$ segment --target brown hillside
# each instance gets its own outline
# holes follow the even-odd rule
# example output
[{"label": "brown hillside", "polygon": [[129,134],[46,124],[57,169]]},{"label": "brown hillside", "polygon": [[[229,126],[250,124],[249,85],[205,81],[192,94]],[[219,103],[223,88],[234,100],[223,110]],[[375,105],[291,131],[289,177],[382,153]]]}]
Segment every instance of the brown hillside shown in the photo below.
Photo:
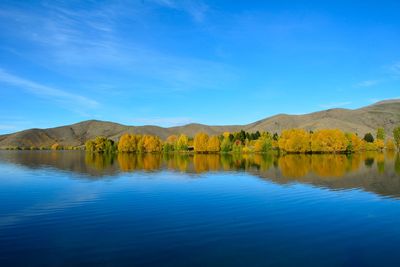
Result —
[{"label": "brown hillside", "polygon": [[93,120],[85,121],[71,125],[47,129],[30,129],[6,135],[0,135],[0,148],[15,146],[25,147],[38,146],[50,146],[55,143],[74,146],[83,145],[86,140],[99,136],[105,136],[116,140],[124,133],[128,132],[140,134],[146,134],[157,135],[165,140],[169,135],[182,133],[191,136],[198,132],[205,132],[211,135],[220,134],[226,131],[233,132],[243,129],[250,132],[261,131],[280,132],[284,129],[295,128],[303,128],[309,130],[315,130],[321,128],[337,128],[347,132],[355,132],[362,136],[368,132],[375,133],[377,127],[384,127],[388,135],[390,136],[395,126],[400,126],[400,100],[387,100],[369,106],[354,110],[346,109],[332,109],[301,115],[290,115],[282,114],[274,116],[246,125],[211,126],[200,124],[190,124],[182,126],[166,128],[155,126],[128,126],[110,122]]}]

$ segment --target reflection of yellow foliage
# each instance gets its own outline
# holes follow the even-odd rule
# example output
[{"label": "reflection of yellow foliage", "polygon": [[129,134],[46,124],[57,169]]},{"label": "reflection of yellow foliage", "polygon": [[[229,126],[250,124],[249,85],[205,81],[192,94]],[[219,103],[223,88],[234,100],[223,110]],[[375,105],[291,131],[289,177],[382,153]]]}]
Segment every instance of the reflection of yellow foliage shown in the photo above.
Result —
[{"label": "reflection of yellow foliage", "polygon": [[143,162],[143,169],[149,171],[156,170],[160,169],[161,165],[161,155],[159,154],[144,154],[142,158]]},{"label": "reflection of yellow foliage", "polygon": [[195,171],[198,173],[200,173],[208,171],[207,165],[207,161],[206,156],[208,155],[200,154],[195,154],[193,158],[193,162]]},{"label": "reflection of yellow foliage", "polygon": [[311,171],[321,177],[342,177],[346,172],[358,170],[361,162],[361,158],[359,154],[355,154],[351,156],[340,154],[309,155],[300,154],[298,155],[285,155],[279,158],[279,168],[281,169],[283,177],[293,177],[291,178],[307,176]]},{"label": "reflection of yellow foliage", "polygon": [[221,166],[220,163],[220,155],[216,154],[209,154],[211,155],[203,154],[195,154],[193,158],[194,168],[197,173],[200,173],[208,171],[215,171],[219,170]]},{"label": "reflection of yellow foliage", "polygon": [[136,170],[137,166],[136,165],[137,162],[136,161],[137,158],[135,154],[121,153],[119,153],[118,156],[118,162],[121,170],[124,171],[131,171]]},{"label": "reflection of yellow foliage", "polygon": [[261,171],[266,171],[271,167],[273,162],[272,159],[273,159],[271,155],[265,154],[255,154],[253,160],[255,165],[256,164],[258,166]]},{"label": "reflection of yellow foliage", "polygon": [[[114,165],[114,159],[117,160],[120,170],[128,172],[138,170],[155,171],[166,167],[171,170],[177,170],[185,172],[193,170],[198,173],[213,171],[218,171],[222,169],[227,171],[234,170],[258,171],[263,172],[270,170],[271,166],[279,167],[283,177],[287,177],[294,178],[307,176],[332,177],[342,177],[346,172],[357,171],[363,163],[373,166],[376,164],[378,171],[383,172],[385,169],[385,154],[374,151],[366,151],[362,153],[355,153],[350,155],[340,154],[325,154],[321,155],[299,154],[287,154],[282,156],[278,156],[270,153],[260,154],[193,154],[195,155],[175,153],[170,154],[160,153],[146,153],[142,154],[130,153],[106,154],[96,153],[87,153],[85,160],[87,165],[93,167],[98,170],[103,170]],[[56,161],[60,154],[55,151],[53,153]]]},{"label": "reflection of yellow foliage", "polygon": [[112,165],[113,164],[114,156],[109,154],[97,153],[86,153],[85,159],[85,163],[89,166],[93,166],[96,170],[103,170]]},{"label": "reflection of yellow foliage", "polygon": [[174,157],[176,164],[175,166],[182,172],[187,171],[189,164],[189,156],[187,155],[180,155],[178,154],[174,156]]},{"label": "reflection of yellow foliage", "polygon": [[376,155],[377,167],[379,172],[382,173],[384,172],[385,166],[385,155],[382,153],[380,153]]},{"label": "reflection of yellow foliage", "polygon": [[311,163],[312,167],[311,167],[313,172],[314,172],[318,175],[324,177],[340,177],[344,175],[346,171],[347,167],[348,160],[346,155],[343,155],[331,154],[329,155],[317,155],[313,157]]},{"label": "reflection of yellow foliage", "polygon": [[348,166],[348,170],[351,171],[355,171],[359,169],[361,165],[362,159],[361,155],[360,153],[356,153],[348,156],[348,162],[349,160]]},{"label": "reflection of yellow foliage", "polygon": [[220,169],[220,156],[218,155],[207,155],[208,170],[209,169],[211,171],[216,171]]},{"label": "reflection of yellow foliage", "polygon": [[395,150],[387,150],[386,154],[387,158],[387,159],[392,160],[394,159],[396,152],[395,154]]},{"label": "reflection of yellow foliage", "polygon": [[286,155],[279,158],[279,166],[282,172],[282,175],[286,177],[300,177],[304,176],[309,173],[310,169],[310,156],[308,155]]},{"label": "reflection of yellow foliage", "polygon": [[231,154],[227,154],[223,153],[225,154],[221,154],[221,162],[222,168],[226,171],[232,170],[232,165],[233,159],[232,161],[232,156]]}]

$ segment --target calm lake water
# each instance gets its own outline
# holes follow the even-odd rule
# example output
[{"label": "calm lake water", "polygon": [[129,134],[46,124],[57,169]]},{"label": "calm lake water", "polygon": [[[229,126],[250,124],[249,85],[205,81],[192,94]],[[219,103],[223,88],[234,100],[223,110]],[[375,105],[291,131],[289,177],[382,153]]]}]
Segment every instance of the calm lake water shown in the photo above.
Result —
[{"label": "calm lake water", "polygon": [[0,156],[0,266],[243,266],[400,266],[400,156],[393,153],[368,153],[351,155],[288,155],[279,157],[272,155],[225,156],[215,155],[119,155],[115,157],[88,155],[81,151],[1,151]]}]

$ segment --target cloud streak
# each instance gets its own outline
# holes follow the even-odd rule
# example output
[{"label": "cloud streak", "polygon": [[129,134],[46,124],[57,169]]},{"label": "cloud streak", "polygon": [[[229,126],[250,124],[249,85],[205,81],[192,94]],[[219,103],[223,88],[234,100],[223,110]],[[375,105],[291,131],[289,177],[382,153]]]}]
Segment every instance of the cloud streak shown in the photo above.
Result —
[{"label": "cloud streak", "polygon": [[380,83],[380,81],[378,80],[364,80],[366,81],[359,82],[359,83],[354,86],[356,87],[371,87],[376,85]]},{"label": "cloud streak", "polygon": [[[234,82],[239,76],[237,71],[227,64],[210,59],[205,59],[175,55],[169,52],[161,51],[145,45],[121,34],[115,24],[125,23],[133,17],[125,10],[132,10],[135,14],[135,20],[147,21],[155,4],[167,8],[180,10],[191,13],[198,20],[202,20],[206,9],[205,5],[199,1],[153,0],[153,6],[147,5],[129,4],[122,9],[119,5],[103,6],[98,6],[82,11],[72,10],[65,6],[53,6],[48,3],[45,7],[46,16],[35,11],[29,13],[16,10],[6,10],[0,11],[0,17],[13,24],[18,30],[15,34],[20,38],[28,41],[35,45],[48,60],[41,63],[56,71],[61,68],[63,75],[75,76],[85,72],[87,77],[98,82],[110,82],[103,78],[111,72],[124,79],[135,77],[150,82],[159,88],[167,88],[172,91],[189,91],[201,89],[221,89],[228,83]],[[28,55],[31,61],[39,61],[35,57],[38,53]],[[16,19],[11,21],[11,17]]]},{"label": "cloud streak", "polygon": [[390,71],[396,75],[400,75],[400,62],[396,62],[395,64],[391,65],[389,69],[390,69]]},{"label": "cloud streak", "polygon": [[209,8],[204,2],[200,1],[192,0],[193,1],[187,0],[180,1],[174,0],[152,0],[150,1],[161,6],[166,7],[171,9],[180,10],[188,14],[192,17],[194,21],[199,23],[204,21],[206,14],[209,9]]},{"label": "cloud streak", "polygon": [[0,83],[6,84],[20,89],[31,93],[43,98],[54,100],[72,105],[78,105],[83,107],[94,108],[100,104],[96,101],[81,95],[71,93],[55,88],[37,83],[33,81],[19,77],[9,73],[1,68],[0,70]]}]

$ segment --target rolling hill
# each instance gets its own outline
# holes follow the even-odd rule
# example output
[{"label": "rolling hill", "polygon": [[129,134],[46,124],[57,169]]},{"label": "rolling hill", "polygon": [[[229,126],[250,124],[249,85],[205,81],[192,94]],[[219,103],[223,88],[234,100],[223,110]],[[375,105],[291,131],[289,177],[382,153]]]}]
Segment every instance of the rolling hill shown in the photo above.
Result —
[{"label": "rolling hill", "polygon": [[167,138],[170,135],[183,133],[189,136],[193,136],[198,132],[205,132],[211,135],[216,134],[220,134],[226,131],[233,132],[243,130],[250,132],[260,131],[279,132],[285,129],[294,128],[303,128],[309,130],[314,130],[322,128],[337,128],[347,132],[355,132],[362,136],[368,132],[375,133],[377,127],[384,127],[388,135],[391,135],[393,128],[400,125],[400,99],[380,101],[372,105],[353,110],[349,109],[332,109],[301,115],[296,115],[280,114],[245,125],[212,126],[200,124],[190,124],[182,126],[172,127],[167,128],[156,126],[128,126],[112,122],[93,120],[85,121],[70,125],[46,129],[31,129],[5,135],[0,135],[0,148],[17,146],[21,147],[42,146],[50,146],[55,143],[67,146],[76,146],[83,145],[87,139],[91,139],[97,136],[105,136],[116,140],[124,133],[148,134],[157,135],[163,139]]}]

